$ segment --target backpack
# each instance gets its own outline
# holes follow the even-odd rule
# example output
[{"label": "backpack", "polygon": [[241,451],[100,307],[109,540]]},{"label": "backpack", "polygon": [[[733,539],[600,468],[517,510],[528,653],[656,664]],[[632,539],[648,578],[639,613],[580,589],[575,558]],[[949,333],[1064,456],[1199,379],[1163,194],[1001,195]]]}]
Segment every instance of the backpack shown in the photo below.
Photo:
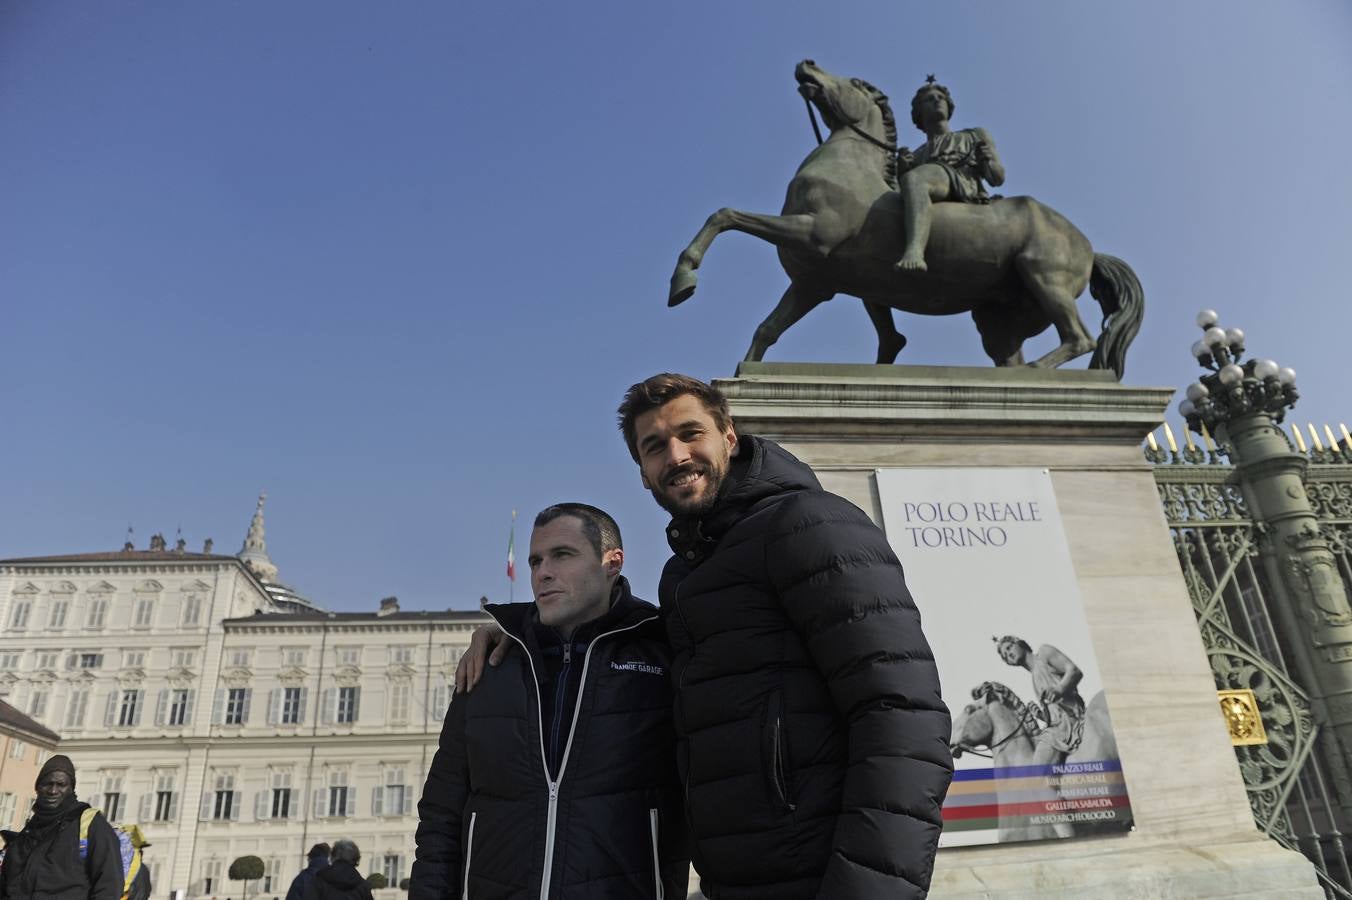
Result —
[{"label": "backpack", "polygon": [[[137,825],[124,825],[114,829],[119,841],[119,854],[124,875],[124,883],[121,898],[126,900],[131,885],[142,866],[141,847],[146,844]],[[101,810],[91,807],[81,812],[79,832],[79,858],[83,861],[88,858],[88,835],[91,823]]]}]

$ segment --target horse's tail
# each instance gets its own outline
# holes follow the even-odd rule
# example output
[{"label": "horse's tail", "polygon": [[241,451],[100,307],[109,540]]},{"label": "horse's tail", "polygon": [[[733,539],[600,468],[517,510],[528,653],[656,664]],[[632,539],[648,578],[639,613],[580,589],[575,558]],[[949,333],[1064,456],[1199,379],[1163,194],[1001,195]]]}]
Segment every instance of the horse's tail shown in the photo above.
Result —
[{"label": "horse's tail", "polygon": [[1143,315],[1143,289],[1135,273],[1124,261],[1110,255],[1095,253],[1090,280],[1090,293],[1099,303],[1103,313],[1102,330],[1094,353],[1089,365],[1089,369],[1112,369],[1119,380],[1123,377],[1127,349],[1138,333]]}]

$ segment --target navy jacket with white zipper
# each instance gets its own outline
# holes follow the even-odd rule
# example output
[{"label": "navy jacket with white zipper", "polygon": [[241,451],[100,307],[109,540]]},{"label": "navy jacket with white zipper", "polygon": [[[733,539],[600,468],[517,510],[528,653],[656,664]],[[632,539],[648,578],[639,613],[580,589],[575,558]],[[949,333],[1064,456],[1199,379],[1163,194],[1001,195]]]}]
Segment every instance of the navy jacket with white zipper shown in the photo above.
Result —
[{"label": "navy jacket with white zipper", "polygon": [[518,646],[468,694],[457,694],[450,706],[421,800],[409,900],[525,900],[623,900],[684,898],[689,868],[688,842],[675,763],[670,649],[656,608],[632,596],[622,577],[607,615],[580,628],[569,643],[550,642],[530,603],[491,605],[485,608]]}]

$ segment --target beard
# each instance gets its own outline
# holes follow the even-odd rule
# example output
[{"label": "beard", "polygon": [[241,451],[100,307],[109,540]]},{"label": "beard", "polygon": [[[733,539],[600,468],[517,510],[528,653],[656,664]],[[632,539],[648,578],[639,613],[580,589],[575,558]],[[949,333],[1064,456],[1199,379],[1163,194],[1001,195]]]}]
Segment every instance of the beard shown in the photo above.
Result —
[{"label": "beard", "polygon": [[664,474],[661,483],[665,484],[671,477],[680,472],[693,472],[703,475],[707,483],[707,490],[697,498],[685,500],[677,499],[669,495],[661,488],[650,488],[650,492],[658,505],[675,518],[700,518],[713,508],[720,496],[728,473],[728,465],[719,468],[701,465],[690,466]]}]

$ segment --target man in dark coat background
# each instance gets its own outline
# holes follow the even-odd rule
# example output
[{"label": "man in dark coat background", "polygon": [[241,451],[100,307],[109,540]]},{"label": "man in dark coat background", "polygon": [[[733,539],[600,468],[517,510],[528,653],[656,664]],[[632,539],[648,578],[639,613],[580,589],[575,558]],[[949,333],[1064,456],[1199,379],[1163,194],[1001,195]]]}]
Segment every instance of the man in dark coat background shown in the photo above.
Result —
[{"label": "man in dark coat background", "polygon": [[304,900],[305,890],[319,872],[330,864],[330,848],[328,844],[321,842],[312,846],[307,855],[307,866],[293,880],[286,896],[285,900]]},{"label": "man in dark coat background", "polygon": [[373,900],[371,889],[364,878],[356,868],[360,861],[359,847],[351,840],[342,839],[335,842],[332,848],[330,865],[319,869],[304,888],[303,900]]},{"label": "man in dark coat background", "polygon": [[80,847],[80,819],[88,804],[78,801],[74,766],[66,755],[54,755],[43,765],[35,784],[37,795],[32,813],[21,832],[1,831],[5,844],[4,866],[0,870],[0,900],[120,900],[124,879],[118,836],[101,812],[95,814],[89,824],[86,848],[82,859]]},{"label": "man in dark coat background", "polygon": [[941,698],[937,670],[898,560],[882,532],[859,507],[822,489],[811,469],[771,441],[736,433],[726,400],[714,387],[687,376],[662,374],[630,387],[619,409],[621,429],[645,486],[672,518],[666,534],[674,554],[664,569],[659,594],[675,657],[675,717],[695,862],[705,893],[715,900],[862,900],[926,897],[942,823],[940,809],[952,775],[949,713]]}]

